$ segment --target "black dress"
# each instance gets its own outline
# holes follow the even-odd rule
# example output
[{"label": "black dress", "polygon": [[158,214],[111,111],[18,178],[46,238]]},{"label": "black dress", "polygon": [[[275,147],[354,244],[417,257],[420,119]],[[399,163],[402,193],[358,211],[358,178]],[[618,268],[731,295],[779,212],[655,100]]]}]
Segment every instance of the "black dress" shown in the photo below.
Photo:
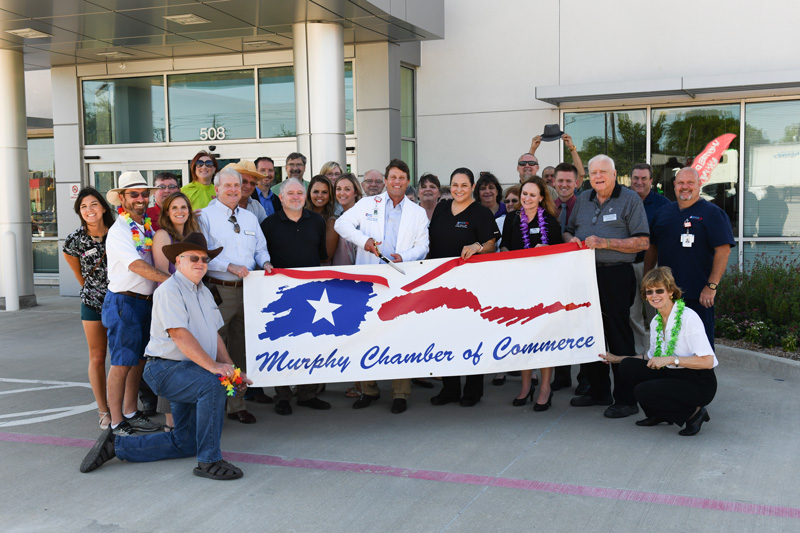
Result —
[{"label": "black dress", "polygon": [[[477,202],[473,202],[465,209],[456,215],[452,213],[453,200],[446,200],[439,203],[434,210],[429,227],[430,247],[428,258],[460,257],[463,247],[478,242],[482,244],[492,239],[498,239],[500,234],[491,210]],[[466,375],[462,397],[460,376],[446,376],[442,378],[443,388],[432,402],[438,405],[459,401],[471,405],[482,397],[484,375]]]}]

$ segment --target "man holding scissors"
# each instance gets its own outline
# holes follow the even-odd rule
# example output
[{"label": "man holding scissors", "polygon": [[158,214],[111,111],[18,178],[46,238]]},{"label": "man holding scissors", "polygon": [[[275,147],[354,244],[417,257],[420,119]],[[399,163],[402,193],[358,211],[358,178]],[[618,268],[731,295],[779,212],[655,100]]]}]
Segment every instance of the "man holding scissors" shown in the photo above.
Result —
[{"label": "man holding scissors", "polygon": [[[423,260],[429,251],[428,220],[425,209],[408,200],[405,193],[410,183],[408,164],[398,159],[393,159],[386,168],[386,190],[378,195],[364,198],[337,219],[335,229],[339,236],[357,245],[356,264],[375,264],[386,262],[402,272],[401,268],[391,263]],[[392,382],[393,402],[391,408],[392,413],[403,413],[407,408],[407,399],[410,393],[410,379],[397,379]],[[352,406],[356,409],[365,408],[381,396],[376,382],[361,382],[362,395]]]}]

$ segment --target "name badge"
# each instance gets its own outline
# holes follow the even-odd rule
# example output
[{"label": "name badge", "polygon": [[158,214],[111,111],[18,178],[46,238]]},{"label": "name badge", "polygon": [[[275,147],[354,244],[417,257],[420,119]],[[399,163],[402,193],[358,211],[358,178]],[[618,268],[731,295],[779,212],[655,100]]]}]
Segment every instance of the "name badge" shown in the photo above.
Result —
[{"label": "name badge", "polygon": [[246,230],[244,231],[245,235],[250,236],[255,236],[255,232],[253,231],[248,231]]},{"label": "name badge", "polygon": [[536,227],[537,228],[530,228],[529,230],[529,234],[539,234],[540,232],[540,228]]},{"label": "name badge", "polygon": [[696,237],[692,234],[687,233],[682,235],[681,236],[681,242],[683,247],[687,247],[687,248],[691,247],[694,241],[694,237]]},{"label": "name badge", "polygon": [[603,216],[603,222],[607,222],[616,221],[617,219],[617,214],[615,213],[613,214],[608,214]]},{"label": "name badge", "polygon": [[94,255],[97,253],[97,249],[95,248],[89,250],[84,253],[84,256],[89,256]]},{"label": "name badge", "polygon": [[377,222],[378,218],[377,213],[373,214],[366,213],[366,220],[370,222]]}]

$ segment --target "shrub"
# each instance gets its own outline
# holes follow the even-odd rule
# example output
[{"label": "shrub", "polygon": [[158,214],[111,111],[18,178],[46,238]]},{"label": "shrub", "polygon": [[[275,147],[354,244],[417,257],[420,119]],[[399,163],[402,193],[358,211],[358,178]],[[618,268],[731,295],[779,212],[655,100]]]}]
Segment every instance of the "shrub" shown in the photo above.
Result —
[{"label": "shrub", "polygon": [[798,351],[798,338],[794,335],[790,333],[784,336],[781,340],[781,345],[783,350],[789,352]]}]

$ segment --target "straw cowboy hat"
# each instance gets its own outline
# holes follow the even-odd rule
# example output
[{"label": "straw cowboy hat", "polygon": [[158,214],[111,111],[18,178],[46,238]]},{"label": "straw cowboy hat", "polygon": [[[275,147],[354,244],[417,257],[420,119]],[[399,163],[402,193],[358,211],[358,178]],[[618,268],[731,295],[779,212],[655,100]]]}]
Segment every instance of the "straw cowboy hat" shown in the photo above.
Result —
[{"label": "straw cowboy hat", "polygon": [[223,170],[226,169],[230,169],[234,170],[240,174],[247,175],[260,181],[267,176],[258,172],[255,165],[252,161],[248,160],[241,160],[236,163],[231,163],[225,166]]},{"label": "straw cowboy hat", "polygon": [[207,242],[203,234],[199,232],[192,232],[181,242],[163,246],[163,253],[170,263],[174,264],[177,257],[187,251],[199,251],[207,253],[209,259],[213,259],[223,251],[223,246],[212,250],[208,250]]},{"label": "straw cowboy hat", "polygon": [[106,199],[111,205],[120,206],[122,203],[118,194],[128,189],[139,189],[143,188],[152,191],[159,190],[159,188],[148,185],[143,176],[137,171],[126,171],[119,176],[118,181],[118,187],[107,192]]}]

